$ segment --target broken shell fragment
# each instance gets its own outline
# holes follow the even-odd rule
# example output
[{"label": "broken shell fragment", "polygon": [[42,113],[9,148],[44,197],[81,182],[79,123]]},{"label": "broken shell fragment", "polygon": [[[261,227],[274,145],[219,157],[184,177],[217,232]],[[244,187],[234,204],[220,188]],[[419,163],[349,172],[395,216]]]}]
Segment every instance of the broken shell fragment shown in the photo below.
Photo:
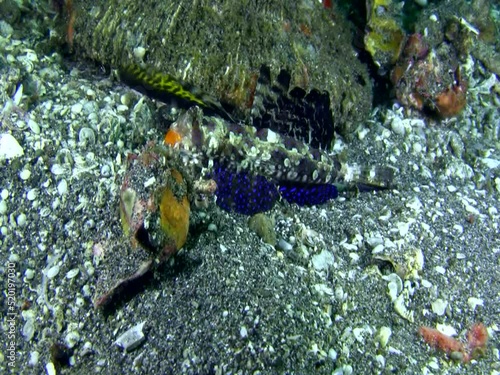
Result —
[{"label": "broken shell fragment", "polygon": [[96,286],[95,296],[93,300],[95,308],[106,308],[112,304],[116,296],[126,292],[131,285],[138,282],[152,268],[153,262],[150,252],[140,247],[135,248],[119,240],[115,240],[112,242],[108,242],[102,245],[103,250],[101,255],[95,255],[98,259],[98,280]]},{"label": "broken shell fragment", "polygon": [[402,248],[394,247],[385,247],[376,253],[372,252],[374,260],[375,259],[389,262],[394,268],[398,276],[400,276],[402,280],[415,279],[419,279],[424,266],[424,256],[421,249],[412,247],[411,246]]},{"label": "broken shell fragment", "polygon": [[131,285],[141,282],[149,271],[174,255],[186,242],[189,226],[190,206],[187,194],[187,183],[173,159],[169,158],[168,151],[160,146],[148,145],[142,154],[129,156],[129,162],[120,193],[120,220],[126,239],[103,242],[99,247],[99,251],[94,254],[98,259],[99,267],[99,275],[94,302],[95,308],[104,308],[111,305],[116,296],[135,290]]},{"label": "broken shell fragment", "polygon": [[166,152],[161,146],[147,148],[141,155],[130,157],[128,169],[124,179],[120,195],[120,216],[124,232],[130,239],[134,247],[139,245],[159,255],[161,254],[170,256],[183,246],[187,237],[189,225],[190,207],[187,195],[187,185],[182,175],[177,169],[170,167]]}]

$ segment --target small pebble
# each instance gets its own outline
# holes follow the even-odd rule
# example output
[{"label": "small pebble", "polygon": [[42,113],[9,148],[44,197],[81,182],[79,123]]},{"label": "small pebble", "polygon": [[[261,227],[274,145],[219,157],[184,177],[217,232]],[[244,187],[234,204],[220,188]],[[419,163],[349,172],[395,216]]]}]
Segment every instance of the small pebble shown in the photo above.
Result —
[{"label": "small pebble", "polygon": [[90,261],[86,261],[84,264],[86,271],[89,276],[92,276],[94,274],[95,270],[95,269]]},{"label": "small pebble", "polygon": [[436,266],[435,269],[435,271],[439,273],[440,274],[444,275],[446,273],[446,269],[444,267],[440,266]]},{"label": "small pebble", "polygon": [[442,333],[449,336],[453,336],[452,337],[457,335],[457,332],[455,328],[449,325],[445,324],[438,324],[440,323],[436,324],[436,329]]},{"label": "small pebble", "polygon": [[91,145],[95,144],[96,139],[94,130],[88,127],[84,127],[80,129],[78,137],[80,143],[88,144]]},{"label": "small pebble", "polygon": [[80,340],[80,335],[78,332],[74,331],[69,331],[65,337],[64,341],[69,348],[73,348]]},{"label": "small pebble", "polygon": [[71,112],[75,114],[78,114],[82,112],[83,107],[81,103],[78,103],[74,104],[71,108]]},{"label": "small pebble", "polygon": [[131,100],[131,95],[128,94],[128,93],[120,96],[120,103],[125,106],[130,106]]},{"label": "small pebble", "polygon": [[117,112],[122,113],[126,112],[127,110],[128,112],[128,107],[125,105],[118,105],[117,108]]},{"label": "small pebble", "polygon": [[240,337],[244,339],[245,338],[248,336],[248,332],[246,327],[244,326],[243,325],[240,329]]},{"label": "small pebble", "polygon": [[82,288],[82,292],[85,297],[90,297],[92,294],[92,292],[89,286],[90,285],[84,285]]},{"label": "small pebble", "polygon": [[34,367],[38,364],[40,353],[36,351],[32,351],[34,352],[30,352],[29,360],[28,365],[32,367]]},{"label": "small pebble", "polygon": [[31,175],[31,171],[27,169],[23,169],[19,174],[19,177],[23,180],[27,180],[29,179]]},{"label": "small pebble", "polygon": [[13,98],[13,102],[14,102],[16,106],[20,106],[19,105],[21,102],[23,95],[23,84],[20,84],[17,89],[15,93]]},{"label": "small pebble", "polygon": [[11,39],[9,38],[14,31],[11,25],[3,20],[0,20],[0,35],[1,35],[6,38]]},{"label": "small pebble", "polygon": [[24,274],[26,279],[28,280],[32,280],[33,279],[35,274],[34,270],[30,269],[26,269],[25,274]]},{"label": "small pebble", "polygon": [[140,46],[133,49],[133,51],[134,57],[138,59],[138,60],[142,60],[144,58],[146,51],[147,50],[143,47]]},{"label": "small pebble", "polygon": [[91,353],[92,351],[92,343],[88,341],[86,342],[85,342],[80,353],[81,356],[84,356]]},{"label": "small pebble", "polygon": [[432,283],[427,280],[423,279],[425,280],[422,280],[422,286],[426,288],[428,288],[432,287]]},{"label": "small pebble", "polygon": [[3,215],[7,213],[7,205],[5,201],[3,200],[1,200],[0,203],[0,214]]},{"label": "small pebble", "polygon": [[382,253],[385,248],[383,244],[378,244],[380,245],[377,245],[373,248],[372,253],[373,255],[376,254]]},{"label": "small pebble", "polygon": [[292,250],[293,248],[293,246],[289,243],[283,239],[280,239],[278,242],[277,246],[279,250],[281,250],[285,252],[288,252]]},{"label": "small pebble", "polygon": [[343,375],[352,375],[353,373],[353,367],[350,365],[344,365],[343,368]]},{"label": "small pebble", "polygon": [[34,320],[33,318],[29,318],[24,325],[21,332],[26,342],[28,342],[32,340],[34,336],[35,332],[35,327]]},{"label": "small pebble", "polygon": [[64,179],[63,179],[58,183],[57,188],[59,195],[64,195],[67,193],[68,189],[67,181]]},{"label": "small pebble", "polygon": [[35,200],[38,195],[38,190],[36,189],[33,189],[29,190],[26,196],[26,198],[30,201],[31,201]]},{"label": "small pebble", "polygon": [[391,128],[394,133],[398,135],[403,136],[405,135],[405,128],[403,122],[398,118],[394,118],[392,122],[391,123]]},{"label": "small pebble", "polygon": [[333,349],[329,349],[328,354],[328,356],[334,363],[337,359],[337,355],[338,356],[337,352]]},{"label": "small pebble", "polygon": [[107,177],[111,176],[111,169],[109,165],[107,164],[106,164],[101,167],[101,174],[103,177]]},{"label": "small pebble", "polygon": [[58,164],[53,164],[51,168],[51,172],[55,175],[60,175],[66,172],[65,168],[62,165]]},{"label": "small pebble", "polygon": [[38,124],[34,121],[30,119],[29,121],[28,119],[28,126],[34,134],[40,134],[40,128]]},{"label": "small pebble", "polygon": [[387,346],[389,339],[392,334],[392,329],[391,331],[390,327],[382,326],[379,331],[378,336],[377,335],[380,344],[382,348],[385,348]]},{"label": "small pebble", "polygon": [[22,213],[18,215],[16,219],[16,222],[18,226],[22,227],[26,225],[27,218],[25,214],[23,213]]},{"label": "small pebble", "polygon": [[414,143],[412,146],[412,147],[414,154],[420,154],[422,151],[422,145],[419,143]]},{"label": "small pebble", "polygon": [[385,357],[379,354],[375,356],[375,360],[378,364],[380,368],[384,368],[386,363]]}]

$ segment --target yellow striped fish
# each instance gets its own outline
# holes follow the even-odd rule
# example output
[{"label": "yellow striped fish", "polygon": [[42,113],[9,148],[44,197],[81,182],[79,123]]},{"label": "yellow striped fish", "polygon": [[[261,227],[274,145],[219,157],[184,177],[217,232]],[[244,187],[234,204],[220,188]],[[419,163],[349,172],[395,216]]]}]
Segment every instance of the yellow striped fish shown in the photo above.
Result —
[{"label": "yellow striped fish", "polygon": [[218,100],[187,83],[183,82],[168,74],[154,70],[150,68],[144,68],[136,64],[121,67],[119,70],[120,79],[126,84],[132,88],[146,95],[165,103],[175,105],[181,108],[187,109],[195,105],[199,106],[212,114],[220,116],[232,121],[231,117]]}]

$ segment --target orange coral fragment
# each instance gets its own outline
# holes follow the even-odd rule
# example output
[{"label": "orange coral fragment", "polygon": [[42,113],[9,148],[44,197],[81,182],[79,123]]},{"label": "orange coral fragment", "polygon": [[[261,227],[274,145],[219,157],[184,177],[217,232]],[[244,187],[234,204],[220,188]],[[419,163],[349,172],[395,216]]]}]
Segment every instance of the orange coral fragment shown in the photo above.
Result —
[{"label": "orange coral fragment", "polygon": [[435,104],[439,114],[442,118],[452,117],[458,114],[462,111],[466,104],[466,87],[463,85],[457,85],[450,88],[439,94],[436,98]]},{"label": "orange coral fragment", "polygon": [[164,141],[164,143],[168,145],[173,146],[178,143],[182,140],[182,136],[177,132],[171,129],[165,134]]},{"label": "orange coral fragment", "polygon": [[442,333],[436,329],[428,327],[420,327],[419,333],[428,344],[432,347],[443,351],[448,354],[455,352],[465,352],[465,348],[463,344],[459,341],[447,335]]},{"label": "orange coral fragment", "polygon": [[467,342],[469,350],[473,352],[478,349],[485,349],[488,339],[488,333],[486,327],[481,323],[475,323],[467,333]]},{"label": "orange coral fragment", "polygon": [[460,71],[457,67],[455,74],[456,84],[440,93],[436,98],[435,105],[438,111],[439,116],[444,117],[442,118],[452,117],[459,114],[465,106],[467,101],[466,100],[467,86],[466,82],[461,79]]},{"label": "orange coral fragment", "polygon": [[486,327],[481,323],[475,323],[470,329],[467,334],[467,345],[454,338],[442,333],[435,329],[428,327],[419,327],[419,334],[423,337],[424,341],[432,347],[440,350],[449,355],[459,354],[462,362],[467,363],[472,359],[484,354],[484,353],[488,339],[488,333]]}]

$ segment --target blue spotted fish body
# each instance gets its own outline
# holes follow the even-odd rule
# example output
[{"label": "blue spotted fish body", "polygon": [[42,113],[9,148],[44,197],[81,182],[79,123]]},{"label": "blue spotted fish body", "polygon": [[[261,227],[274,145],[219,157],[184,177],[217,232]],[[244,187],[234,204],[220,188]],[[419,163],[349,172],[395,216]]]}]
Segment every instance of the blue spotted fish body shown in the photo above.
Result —
[{"label": "blue spotted fish body", "polygon": [[170,127],[169,134],[175,134],[178,140],[173,146],[179,153],[186,165],[199,170],[202,175],[209,176],[216,181],[218,188],[216,192],[218,205],[225,209],[245,214],[251,214],[269,210],[280,197],[290,202],[300,205],[310,205],[321,204],[337,197],[340,191],[390,188],[393,178],[393,169],[386,166],[377,166],[367,167],[342,162],[324,150],[314,148],[291,137],[281,135],[269,129],[257,129],[253,127],[233,123],[219,117],[205,116],[199,107],[191,107]]}]

